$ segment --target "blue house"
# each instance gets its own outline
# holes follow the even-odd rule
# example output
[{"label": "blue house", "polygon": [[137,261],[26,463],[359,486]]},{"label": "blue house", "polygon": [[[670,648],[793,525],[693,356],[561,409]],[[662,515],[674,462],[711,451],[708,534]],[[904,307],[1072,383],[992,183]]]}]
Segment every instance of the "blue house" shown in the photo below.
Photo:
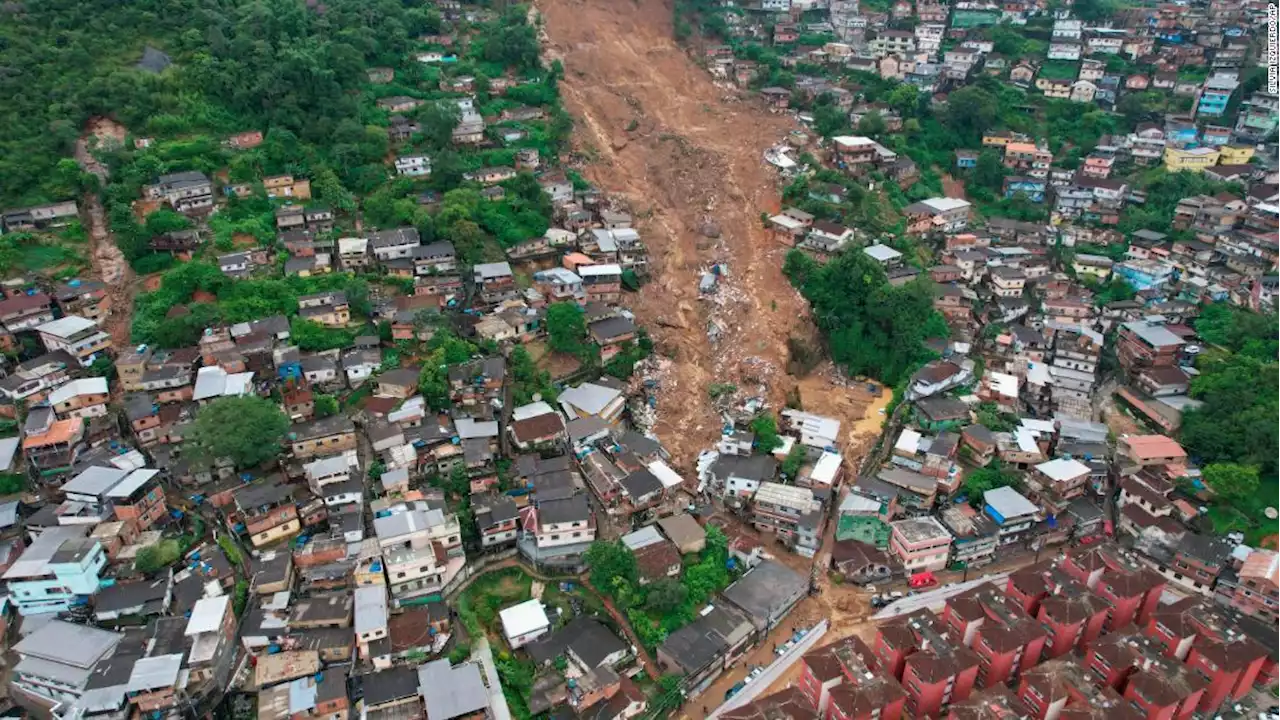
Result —
[{"label": "blue house", "polygon": [[1011,199],[1021,194],[1033,202],[1040,203],[1044,201],[1047,184],[1046,180],[1020,176],[1004,178],[1004,198]]},{"label": "blue house", "polygon": [[82,604],[99,590],[101,572],[107,563],[105,552],[96,538],[88,537],[89,524],[61,525],[48,528],[33,541],[3,576],[8,583],[9,597],[21,614],[28,615],[61,612],[76,604]]},{"label": "blue house", "polygon": [[978,152],[971,150],[956,150],[956,156],[955,165],[957,169],[971,169],[976,168],[978,157]]},{"label": "blue house", "polygon": [[300,380],[304,374],[302,369],[300,351],[295,347],[286,347],[275,350],[274,359],[278,376],[281,381]]},{"label": "blue house", "polygon": [[1225,114],[1228,103],[1239,82],[1233,79],[1222,77],[1210,77],[1205,83],[1197,102],[1196,115],[1201,116],[1219,117]]}]

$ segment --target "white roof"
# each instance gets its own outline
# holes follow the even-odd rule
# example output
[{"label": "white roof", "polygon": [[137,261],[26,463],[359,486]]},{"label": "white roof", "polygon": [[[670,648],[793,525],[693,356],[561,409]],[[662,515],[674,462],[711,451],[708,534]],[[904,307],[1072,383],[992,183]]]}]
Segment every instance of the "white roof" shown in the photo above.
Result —
[{"label": "white roof", "polygon": [[112,498],[127,498],[154,477],[159,474],[159,470],[153,469],[138,469],[131,472],[107,492],[106,496]]},{"label": "white roof", "polygon": [[532,599],[504,609],[499,614],[507,639],[515,638],[549,626],[549,621],[542,604],[539,599]]},{"label": "white roof", "polygon": [[647,466],[649,471],[660,481],[665,488],[676,487],[684,483],[682,477],[662,460],[656,460]]},{"label": "white roof", "polygon": [[554,282],[571,285],[581,282],[581,278],[573,272],[563,267],[554,267],[548,269],[535,272],[534,277],[536,281],[545,282]]},{"label": "white roof", "polygon": [[656,543],[662,542],[664,538],[658,530],[657,525],[647,525],[637,530],[622,536],[620,539],[625,546],[634,551]]},{"label": "white roof", "polygon": [[1035,468],[1040,472],[1056,482],[1063,482],[1090,473],[1090,468],[1077,460],[1066,458],[1058,458],[1038,465]]},{"label": "white roof", "polygon": [[368,238],[362,237],[347,237],[338,239],[338,248],[340,253],[362,252],[367,249],[368,242]]},{"label": "white roof", "polygon": [[198,600],[193,607],[184,635],[189,636],[219,631],[230,598],[227,594],[213,597],[208,597]]},{"label": "white roof", "polygon": [[458,436],[462,439],[490,438],[499,436],[498,421],[477,421],[471,418],[460,418],[455,421],[455,426]]},{"label": "white roof", "polygon": [[61,487],[64,494],[71,494],[96,496],[104,494],[113,488],[127,476],[127,471],[119,469],[99,466],[91,466],[78,474]]},{"label": "white roof", "polygon": [[838,453],[824,451],[815,464],[809,476],[811,482],[829,486],[833,484],[842,463],[842,456]]},{"label": "white roof", "polygon": [[388,622],[388,606],[385,586],[380,585],[360,586],[355,590],[354,601],[355,633],[360,634],[386,627]]},{"label": "white roof", "polygon": [[230,374],[217,365],[202,367],[198,370],[193,396],[193,400],[199,400],[223,396],[236,396],[248,394],[252,387],[253,372]]},{"label": "white roof", "polygon": [[0,471],[7,471],[13,468],[13,460],[20,442],[21,438],[16,437],[0,438]]},{"label": "white roof", "polygon": [[66,338],[83,331],[97,326],[96,322],[80,316],[72,315],[45,324],[36,328],[38,332],[61,338]]},{"label": "white roof", "polygon": [[561,392],[558,399],[562,406],[567,405],[581,410],[588,414],[597,415],[621,395],[621,391],[608,387],[588,382],[576,387],[568,388]]},{"label": "white roof", "polygon": [[1040,448],[1036,442],[1037,436],[1035,432],[1025,428],[1019,428],[1014,431],[1014,437],[1020,451],[1030,453],[1040,452]]},{"label": "white roof", "polygon": [[874,244],[863,249],[864,253],[877,261],[884,262],[902,257],[902,253],[882,244]]},{"label": "white roof", "polygon": [[512,421],[516,422],[527,419],[557,412],[546,401],[539,401],[513,408],[512,411]]},{"label": "white roof", "polygon": [[839,511],[842,513],[852,513],[861,514],[878,513],[881,506],[880,502],[851,491],[840,504]]},{"label": "white roof", "polygon": [[754,499],[758,502],[766,502],[781,507],[793,508],[802,511],[814,510],[819,503],[815,500],[812,489],[772,482],[761,482]]},{"label": "white roof", "polygon": [[922,436],[919,432],[910,428],[904,428],[899,436],[894,449],[911,455],[917,454]]},{"label": "white roof", "polygon": [[983,502],[993,508],[1004,518],[1012,518],[1027,515],[1031,515],[1039,512],[1039,507],[1033,503],[1012,487],[1006,486],[987,491],[983,495]]},{"label": "white roof", "polygon": [[510,264],[506,262],[500,262],[496,263],[490,263],[478,264],[473,267],[474,273],[482,278],[505,277],[513,274]]},{"label": "white roof", "polygon": [[55,406],[79,395],[92,395],[96,394],[105,395],[109,392],[106,378],[100,377],[76,379],[63,384],[51,392],[49,396],[49,402]]},{"label": "white roof", "polygon": [[970,203],[964,200],[952,198],[940,197],[938,198],[931,198],[920,202],[938,212],[943,212],[958,209],[970,207]]},{"label": "white roof", "polygon": [[861,136],[836,136],[831,139],[837,146],[852,147],[858,147],[862,146],[875,145],[875,141],[867,137]]},{"label": "white roof", "polygon": [[790,230],[800,229],[805,224],[797,220],[786,215],[780,214],[770,218],[770,221],[776,224],[784,227]]},{"label": "white roof", "polygon": [[993,390],[1002,396],[1016,398],[1018,394],[1019,379],[1014,375],[993,371],[986,371],[984,376],[992,390]]},{"label": "white roof", "polygon": [[184,655],[180,653],[141,658],[135,663],[126,688],[128,692],[141,692],[174,686],[178,681],[178,677],[181,670]]},{"label": "white roof", "polygon": [[584,277],[606,275],[618,275],[622,273],[622,269],[620,265],[612,263],[587,265],[578,267],[578,274]]}]

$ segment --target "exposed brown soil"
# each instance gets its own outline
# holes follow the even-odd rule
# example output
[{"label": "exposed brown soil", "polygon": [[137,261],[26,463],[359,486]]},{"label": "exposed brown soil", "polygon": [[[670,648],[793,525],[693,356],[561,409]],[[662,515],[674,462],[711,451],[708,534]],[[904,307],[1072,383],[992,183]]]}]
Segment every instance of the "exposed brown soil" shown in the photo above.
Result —
[{"label": "exposed brown soil", "polygon": [[[789,117],[770,113],[751,95],[718,85],[672,40],[672,10],[667,0],[634,0],[606,3],[579,0],[538,0],[537,9],[544,15],[547,56],[563,61],[566,72],[561,87],[566,105],[577,121],[576,151],[588,161],[581,169],[586,178],[629,205],[650,251],[654,280],[640,292],[634,309],[641,323],[649,328],[659,351],[675,361],[662,378],[654,430],[680,464],[688,468],[698,452],[714,444],[723,424],[706,391],[712,383],[735,383],[743,396],[764,394],[772,407],[781,407],[793,381],[786,376],[788,336],[809,334],[808,307],[780,273],[785,249],[764,230],[759,216],[779,209],[775,172],[763,159],[764,150],[780,141],[794,125]],[[699,300],[698,275],[716,261],[726,263],[728,275],[715,299]],[[713,319],[723,329],[720,341],[712,343],[706,331]]]},{"label": "exposed brown soil", "polygon": [[[94,274],[106,284],[110,313],[104,323],[104,328],[110,335],[117,351],[127,347],[130,341],[130,327],[136,288],[132,270],[111,233],[100,198],[96,193],[86,192],[82,199],[82,209],[87,220],[86,228],[90,243],[90,262]],[[106,118],[95,118],[89,121],[86,131],[76,143],[75,158],[83,169],[97,176],[104,186],[108,177],[108,170],[91,153],[92,147],[123,143],[127,134],[124,127]]]}]

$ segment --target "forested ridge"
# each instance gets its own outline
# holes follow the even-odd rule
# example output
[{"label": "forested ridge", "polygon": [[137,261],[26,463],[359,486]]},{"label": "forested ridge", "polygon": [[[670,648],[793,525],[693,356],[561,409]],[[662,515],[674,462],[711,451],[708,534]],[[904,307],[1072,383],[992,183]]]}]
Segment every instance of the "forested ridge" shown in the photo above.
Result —
[{"label": "forested ridge", "polygon": [[[6,99],[0,110],[0,205],[11,206],[66,198],[72,190],[55,170],[59,160],[69,156],[86,121],[93,116],[112,117],[138,136],[172,137],[203,133],[221,136],[248,130],[285,130],[303,144],[331,149],[344,121],[360,127],[378,120],[378,111],[361,99],[367,66],[401,67],[414,61],[409,52],[422,34],[439,32],[443,22],[438,12],[423,3],[383,0],[142,0],[135,2],[53,0],[49,2],[7,3],[0,27],[0,91]],[[481,54],[503,55],[511,47],[528,65],[537,67],[536,40],[527,26],[519,38],[499,37],[506,47],[480,47]],[[171,65],[151,52],[147,70],[137,66],[148,48],[166,54]]]}]

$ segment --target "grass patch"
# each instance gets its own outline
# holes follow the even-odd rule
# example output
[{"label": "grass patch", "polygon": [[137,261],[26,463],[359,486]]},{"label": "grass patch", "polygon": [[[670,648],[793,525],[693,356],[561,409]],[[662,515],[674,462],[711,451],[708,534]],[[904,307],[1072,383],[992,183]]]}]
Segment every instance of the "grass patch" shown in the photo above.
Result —
[{"label": "grass patch", "polygon": [[1043,65],[1038,74],[1038,77],[1055,80],[1073,80],[1078,76],[1079,68],[1077,64],[1066,62],[1048,62]]},{"label": "grass patch", "polygon": [[481,575],[460,595],[457,605],[459,616],[470,635],[489,634],[499,641],[502,635],[497,630],[498,613],[503,609],[531,598],[532,577],[517,568],[509,568],[499,571]]}]

